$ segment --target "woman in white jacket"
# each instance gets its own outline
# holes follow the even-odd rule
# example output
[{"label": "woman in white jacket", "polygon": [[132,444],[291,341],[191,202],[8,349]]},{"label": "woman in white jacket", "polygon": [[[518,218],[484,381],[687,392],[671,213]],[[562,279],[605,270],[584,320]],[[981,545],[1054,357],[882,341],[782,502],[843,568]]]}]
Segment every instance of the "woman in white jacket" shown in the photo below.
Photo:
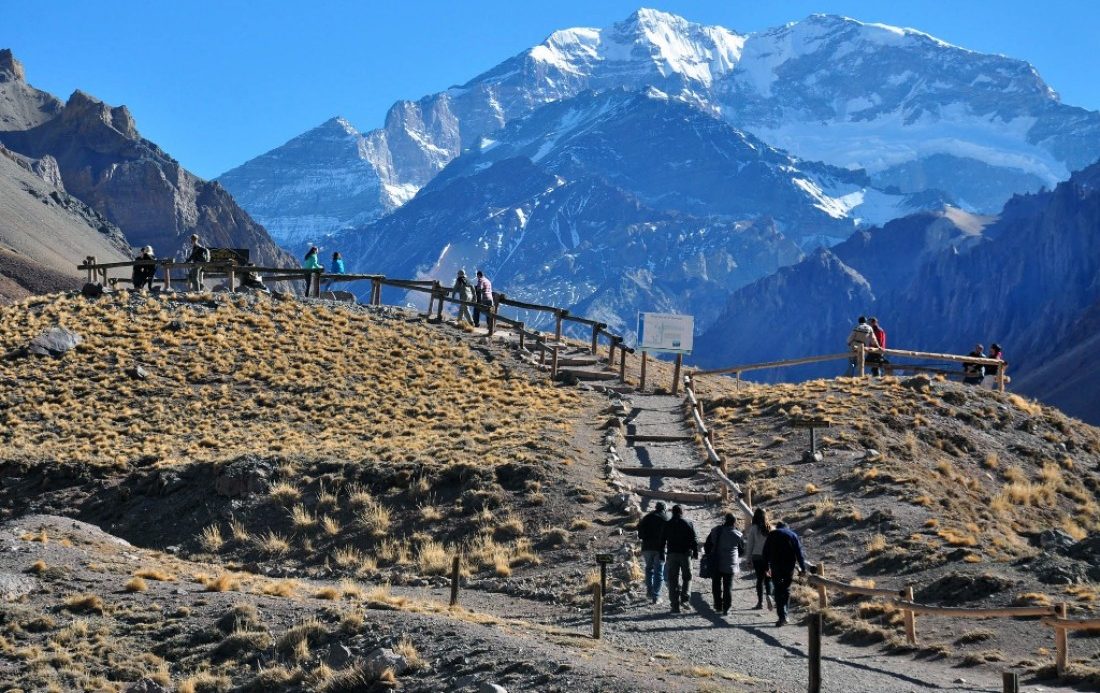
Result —
[{"label": "woman in white jacket", "polygon": [[756,578],[756,589],[758,600],[755,609],[762,609],[764,600],[766,597],[768,610],[772,610],[772,588],[771,579],[767,571],[767,563],[763,558],[764,545],[770,529],[763,507],[756,507],[746,538],[746,553],[751,559]]}]

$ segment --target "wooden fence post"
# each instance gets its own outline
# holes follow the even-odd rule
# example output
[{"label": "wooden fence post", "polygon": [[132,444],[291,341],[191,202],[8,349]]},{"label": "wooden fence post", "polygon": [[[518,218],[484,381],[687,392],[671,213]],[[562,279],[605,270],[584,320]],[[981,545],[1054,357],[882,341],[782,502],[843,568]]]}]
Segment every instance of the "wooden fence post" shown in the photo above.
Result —
[{"label": "wooden fence post", "polygon": [[647,360],[647,352],[642,350],[640,372],[640,379],[639,390],[644,391],[646,382]]},{"label": "wooden fence post", "polygon": [[93,272],[92,265],[96,264],[96,256],[86,256],[85,262],[88,267],[87,272],[87,283],[93,283]]},{"label": "wooden fence post", "polygon": [[378,305],[380,301],[380,292],[381,286],[379,278],[372,278],[371,291],[369,305]]},{"label": "wooden fence post", "polygon": [[602,612],[603,594],[600,585],[593,586],[593,612],[592,616],[593,626],[593,638],[597,640],[601,639],[602,625]]},{"label": "wooden fence post", "polygon": [[320,283],[322,272],[322,270],[315,270],[313,275],[314,287],[314,298],[320,298],[321,294],[321,288]]},{"label": "wooden fence post", "polygon": [[228,291],[231,293],[235,292],[235,270],[233,265],[228,265],[226,270],[228,287]]},{"label": "wooden fence post", "polygon": [[857,369],[858,377],[862,378],[865,377],[865,349],[864,345],[860,344],[857,347]]},{"label": "wooden fence post", "polygon": [[552,379],[556,379],[558,372],[559,351],[559,347],[556,343],[553,347],[552,357],[551,374]]},{"label": "wooden fence post", "polygon": [[[1056,655],[1056,669],[1059,677],[1063,676],[1068,665],[1068,633],[1066,628],[1055,626],[1055,633]],[[1067,604],[1063,602],[1056,605],[1055,610],[1056,617],[1060,619],[1066,619],[1068,613]]]},{"label": "wooden fence post", "polygon": [[442,316],[445,300],[445,293],[441,284],[436,280],[434,288],[438,293],[438,297],[437,320],[442,321],[443,316]]},{"label": "wooden fence post", "polygon": [[522,321],[517,324],[518,334],[518,346],[521,351],[524,349],[525,341],[525,325]]},{"label": "wooden fence post", "polygon": [[600,330],[599,324],[592,325],[592,330],[591,345],[590,349],[592,354],[595,355],[597,354],[598,344],[598,338]]},{"label": "wooden fence post", "polygon": [[609,368],[614,366],[614,355],[616,343],[616,339],[612,336],[610,340],[608,360],[608,366]]},{"label": "wooden fence post", "polygon": [[546,348],[545,339],[540,335],[537,339],[536,344],[538,349],[540,353],[539,360],[539,365],[541,366],[545,364],[546,353],[547,349]]},{"label": "wooden fence post", "polygon": [[164,271],[164,291],[168,292],[171,291],[171,286],[172,282],[171,277],[171,263],[167,262],[163,265]]},{"label": "wooden fence post", "polygon": [[[751,509],[754,507],[752,501],[752,490],[751,486],[746,485],[743,492],[745,504]],[[722,460],[722,469],[723,473],[727,473],[726,466],[725,457]]]},{"label": "wooden fence post", "polygon": [[1002,679],[1003,693],[1020,693],[1019,676],[1016,672],[1002,672]]},{"label": "wooden fence post", "polygon": [[[908,608],[903,610],[904,625],[908,644],[912,645],[916,645],[916,627],[915,622],[916,616],[914,612]],[[915,599],[912,585],[906,587],[903,593],[903,598],[908,602],[913,603]]]},{"label": "wooden fence post", "polygon": [[[828,607],[828,599],[827,590],[824,584],[819,584],[817,587],[819,603],[819,608],[824,609]],[[815,572],[818,577],[825,578],[825,570],[823,562],[820,562],[816,565]]]},{"label": "wooden fence post", "polygon": [[555,311],[555,341],[561,341],[562,336],[563,316],[566,311],[563,310]]},{"label": "wooden fence post", "polygon": [[808,642],[808,663],[809,667],[808,678],[808,693],[820,693],[822,686],[821,654],[821,637],[823,629],[823,614],[820,612],[810,613],[808,620],[809,637]]},{"label": "wooden fence post", "polygon": [[680,377],[683,359],[683,354],[677,354],[676,357],[674,371],[671,394],[674,396],[678,395]]},{"label": "wooden fence post", "polygon": [[449,603],[452,607],[458,605],[459,578],[460,576],[460,555],[456,554],[453,558],[451,574],[451,584],[450,599]]},{"label": "wooden fence post", "polygon": [[1007,364],[1003,363],[998,369],[997,382],[999,391],[1003,393],[1006,389],[1006,372]]},{"label": "wooden fence post", "polygon": [[486,313],[487,325],[487,333],[490,338],[494,335],[495,327],[495,318],[498,308],[498,303],[495,296]]},{"label": "wooden fence post", "polygon": [[620,348],[620,357],[619,378],[622,383],[626,385],[625,366],[626,357],[627,353],[625,349]]}]

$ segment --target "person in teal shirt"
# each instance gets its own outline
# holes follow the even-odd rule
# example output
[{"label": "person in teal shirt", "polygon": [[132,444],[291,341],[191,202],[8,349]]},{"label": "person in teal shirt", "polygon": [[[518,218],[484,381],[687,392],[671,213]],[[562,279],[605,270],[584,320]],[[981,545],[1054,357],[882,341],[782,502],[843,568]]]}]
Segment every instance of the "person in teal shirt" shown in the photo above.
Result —
[{"label": "person in teal shirt", "polygon": [[[303,269],[310,270],[323,270],[323,266],[319,260],[319,249],[315,246],[311,246],[304,259],[303,265]],[[311,279],[315,274],[306,274],[306,287],[305,295],[310,296]]]},{"label": "person in teal shirt", "polygon": [[[340,253],[338,252],[333,252],[330,268],[330,274],[344,274],[346,273],[344,261]],[[334,279],[330,279],[327,284],[326,290],[331,291],[335,281]]]}]

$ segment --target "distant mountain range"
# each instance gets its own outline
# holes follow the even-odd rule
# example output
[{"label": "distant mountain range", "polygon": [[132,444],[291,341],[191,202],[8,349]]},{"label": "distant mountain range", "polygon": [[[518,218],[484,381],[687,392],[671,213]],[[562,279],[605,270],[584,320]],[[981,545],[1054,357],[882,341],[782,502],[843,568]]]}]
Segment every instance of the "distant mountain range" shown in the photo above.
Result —
[{"label": "distant mountain range", "polygon": [[[21,276],[33,276],[37,266],[78,278],[76,266],[87,254],[103,261],[129,259],[129,247],[152,245],[159,256],[183,258],[191,233],[198,233],[209,246],[249,248],[258,263],[296,267],[296,261],[273,241],[264,229],[239,207],[219,183],[200,180],[153,143],[141,137],[126,106],[111,107],[78,90],[65,103],[27,83],[24,68],[8,49],[0,50],[0,144],[9,162],[0,167],[0,189],[5,190],[0,211],[0,248],[19,253],[19,262],[11,261],[10,267],[22,266]],[[27,194],[66,209],[43,219],[34,204],[28,212],[23,197]],[[65,263],[57,263],[57,255],[65,248]],[[37,183],[26,182],[28,172],[38,177]],[[33,235],[34,243],[19,241]]]},{"label": "distant mountain range", "polygon": [[863,225],[885,220],[874,199],[877,190],[913,194],[936,189],[969,211],[993,213],[1013,194],[1052,185],[1100,157],[1100,114],[1065,105],[1027,62],[968,51],[916,31],[823,15],[747,36],[721,27],[699,25],[663,12],[644,9],[605,29],[574,28],[555,32],[543,42],[463,84],[418,100],[397,102],[388,113],[384,127],[361,134],[348,122],[335,118],[276,149],[223,174],[218,180],[284,245],[295,246],[343,229],[359,228],[405,204],[461,153],[481,148],[481,140],[548,104],[569,100],[588,91],[656,89],[716,117],[799,160],[865,171],[866,184],[835,196],[822,189],[833,212]]}]

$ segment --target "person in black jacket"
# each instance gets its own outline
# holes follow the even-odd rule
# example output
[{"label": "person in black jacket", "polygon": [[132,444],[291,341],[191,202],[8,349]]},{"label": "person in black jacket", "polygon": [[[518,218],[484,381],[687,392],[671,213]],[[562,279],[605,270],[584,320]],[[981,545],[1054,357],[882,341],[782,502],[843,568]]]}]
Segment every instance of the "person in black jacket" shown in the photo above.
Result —
[{"label": "person in black jacket", "polygon": [[776,522],[776,528],[769,533],[765,542],[763,556],[771,573],[774,587],[776,609],[778,616],[777,627],[787,624],[787,612],[791,585],[796,567],[804,574],[806,569],[800,538],[783,522]]},{"label": "person in black jacket", "polygon": [[664,528],[668,521],[665,512],[665,503],[657,502],[653,510],[641,519],[638,526],[638,533],[642,544],[641,551],[645,564],[645,582],[649,599],[655,604],[658,600],[664,573]]},{"label": "person in black jacket", "polygon": [[722,615],[728,615],[731,604],[731,591],[734,574],[738,571],[738,564],[745,551],[745,545],[742,535],[736,528],[736,517],[731,513],[725,513],[723,524],[713,528],[704,543],[705,554],[710,557],[711,565],[712,589],[715,611]]},{"label": "person in black jacket", "polygon": [[153,281],[156,271],[156,259],[151,246],[145,246],[141,249],[141,253],[136,260],[144,264],[137,264],[133,265],[132,281],[135,290],[140,290],[145,287],[151,291],[153,287]]},{"label": "person in black jacket", "polygon": [[694,527],[691,523],[683,518],[683,509],[679,504],[672,507],[672,517],[664,527],[663,542],[667,556],[667,568],[671,609],[672,613],[678,613],[681,606],[688,604],[691,575],[690,568],[690,560],[698,557],[698,542]]}]

